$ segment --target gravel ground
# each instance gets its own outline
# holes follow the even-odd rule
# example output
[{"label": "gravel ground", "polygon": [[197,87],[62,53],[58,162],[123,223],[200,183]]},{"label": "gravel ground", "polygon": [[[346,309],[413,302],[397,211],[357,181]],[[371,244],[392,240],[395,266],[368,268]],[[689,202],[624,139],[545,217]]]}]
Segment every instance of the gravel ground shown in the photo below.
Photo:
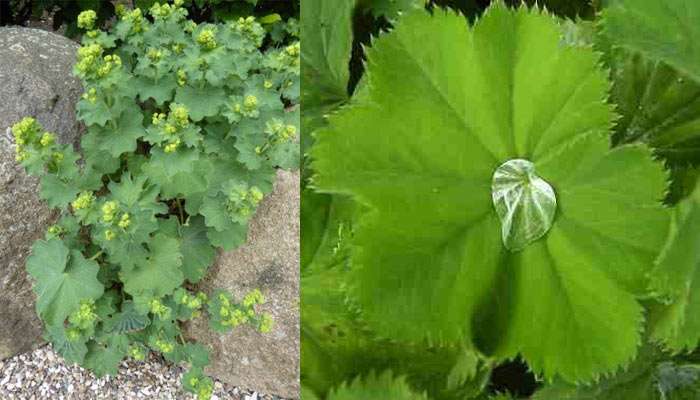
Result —
[{"label": "gravel ground", "polygon": [[[175,365],[170,365],[152,354],[146,362],[124,361],[117,376],[98,379],[90,372],[75,365],[67,365],[60,356],[51,349],[50,345],[46,345],[34,351],[0,361],[0,399],[5,400],[130,400],[135,399],[170,400],[192,400],[196,398],[180,389],[180,378],[185,369]],[[216,381],[214,394],[211,400],[283,400],[275,396],[265,395],[230,386]]]}]

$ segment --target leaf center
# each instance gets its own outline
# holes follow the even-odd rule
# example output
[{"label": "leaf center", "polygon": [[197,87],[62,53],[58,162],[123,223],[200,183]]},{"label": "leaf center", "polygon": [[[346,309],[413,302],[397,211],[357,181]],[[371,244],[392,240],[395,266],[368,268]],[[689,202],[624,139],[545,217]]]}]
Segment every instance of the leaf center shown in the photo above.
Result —
[{"label": "leaf center", "polygon": [[511,159],[502,164],[495,170],[492,181],[492,200],[496,211],[501,223],[502,240],[505,247],[512,252],[523,250],[527,245],[544,236],[551,228],[556,210],[556,197],[553,188],[544,180],[537,175],[533,163],[523,159]]}]

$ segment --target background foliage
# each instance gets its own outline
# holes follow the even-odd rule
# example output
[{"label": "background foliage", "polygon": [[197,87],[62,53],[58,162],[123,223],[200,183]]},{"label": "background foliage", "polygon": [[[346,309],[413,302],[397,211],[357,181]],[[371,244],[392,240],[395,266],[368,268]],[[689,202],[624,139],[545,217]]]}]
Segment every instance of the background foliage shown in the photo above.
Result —
[{"label": "background foliage", "polygon": [[[302,381],[307,396],[333,399],[339,393],[360,395],[376,385],[375,373],[393,371],[386,381],[398,393],[408,384],[412,396],[449,399],[531,397],[539,399],[688,399],[700,396],[696,350],[698,343],[696,274],[699,266],[697,205],[698,125],[696,59],[698,4],[687,1],[538,1],[559,17],[561,43],[600,53],[610,87],[608,101],[619,115],[609,138],[614,149],[648,144],[655,159],[663,161],[668,179],[666,188],[658,165],[645,173],[620,172],[621,179],[656,183],[649,193],[659,209],[662,200],[673,215],[669,235],[663,224],[656,226],[658,237],[649,249],[655,253],[639,266],[649,272],[647,279],[641,273],[636,297],[644,309],[643,335],[619,343],[630,348],[635,360],[612,363],[623,368],[596,381],[558,374],[545,377],[537,365],[494,355],[479,341],[476,350],[460,341],[433,338],[420,341],[409,332],[434,329],[436,324],[448,324],[449,306],[437,307],[430,316],[415,321],[415,307],[429,306],[418,301],[409,310],[392,301],[433,279],[428,275],[413,280],[400,271],[386,272],[392,257],[377,260],[377,256],[392,250],[379,234],[372,238],[360,217],[376,209],[380,199],[392,196],[405,207],[411,207],[409,199],[420,193],[387,192],[388,180],[378,192],[367,184],[361,202],[373,204],[371,210],[346,195],[367,182],[342,181],[343,172],[384,160],[371,155],[377,142],[355,154],[363,135],[390,135],[394,126],[373,123],[372,107],[381,104],[385,113],[377,120],[385,120],[411,106],[400,100],[422,97],[411,92],[417,80],[400,75],[413,67],[403,61],[444,45],[437,24],[423,33],[420,24],[403,20],[415,8],[426,8],[439,15],[445,6],[460,10],[469,22],[479,19],[490,1],[348,1],[334,8],[309,0],[302,4],[302,34],[306,44],[302,52],[302,144],[305,151],[302,211]],[[540,335],[537,342],[548,343],[574,368],[581,367],[581,359]],[[393,239],[411,240],[401,235],[405,219],[375,224],[375,233],[392,226]],[[379,271],[365,282],[356,271],[358,260],[375,263]],[[423,120],[430,120],[430,103],[395,120],[398,126],[416,113],[425,112]],[[383,36],[403,34],[404,44],[413,54],[398,53],[398,44]],[[448,56],[465,52],[435,50],[431,59],[456,62]],[[582,336],[579,343],[611,341],[611,336]],[[334,164],[310,163],[309,152],[325,162],[332,153]],[[383,153],[396,155],[400,143],[393,142]],[[599,315],[607,313],[603,298],[596,302]],[[496,71],[510,64],[494,62],[487,70]],[[542,351],[530,349],[527,353],[541,361]],[[490,31],[490,39],[503,43],[497,30]],[[422,32],[422,39],[406,40],[411,32]],[[627,165],[647,165],[648,155]],[[502,300],[510,294],[506,288],[493,296]],[[542,37],[531,36],[527,42],[543,45]],[[378,77],[365,75],[368,63]],[[581,64],[559,70],[568,72],[582,68]],[[490,107],[482,105],[478,112],[488,115]],[[393,286],[405,288],[406,293],[392,292]],[[397,256],[404,267],[413,261]],[[313,145],[318,137],[324,137],[323,146]],[[394,66],[378,73],[379,64]],[[335,194],[317,193],[317,186]],[[429,46],[421,42],[426,38],[435,39]],[[443,76],[432,76],[439,87]],[[510,7],[521,4],[517,1],[505,1]],[[420,291],[426,302],[432,294]],[[546,78],[539,77],[535,84],[545,84]],[[425,63],[440,71],[440,64]],[[397,91],[396,102],[387,99]],[[336,135],[350,135],[336,142]],[[498,331],[483,332],[493,337]],[[490,78],[498,81],[497,71]]]}]

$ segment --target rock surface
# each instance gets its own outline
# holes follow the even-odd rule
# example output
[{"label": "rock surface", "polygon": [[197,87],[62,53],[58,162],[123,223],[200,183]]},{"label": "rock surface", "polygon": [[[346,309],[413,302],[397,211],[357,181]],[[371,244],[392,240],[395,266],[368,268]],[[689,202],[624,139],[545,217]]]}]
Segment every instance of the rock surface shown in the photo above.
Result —
[{"label": "rock surface", "polygon": [[42,326],[34,311],[34,296],[31,291],[31,284],[25,272],[25,261],[33,241],[41,237],[55,216],[38,197],[37,180],[28,177],[15,161],[15,145],[9,127],[25,116],[33,116],[48,130],[56,133],[61,143],[76,143],[80,130],[75,115],[75,105],[82,92],[80,82],[72,76],[72,69],[78,45],[64,37],[44,31],[25,28],[0,28],[0,303],[0,359],[28,350],[41,342]]},{"label": "rock surface", "polygon": [[280,171],[272,194],[263,201],[251,223],[247,244],[234,251],[221,254],[200,289],[210,292],[217,287],[228,290],[240,299],[251,290],[259,287],[266,296],[267,302],[260,310],[272,313],[275,325],[271,333],[262,334],[249,327],[242,327],[224,335],[211,331],[206,320],[198,319],[188,329],[188,334],[211,348],[213,356],[212,364],[206,371],[220,380],[236,386],[242,385],[252,389],[288,398],[299,398],[299,258],[300,254],[299,239],[299,174]]}]

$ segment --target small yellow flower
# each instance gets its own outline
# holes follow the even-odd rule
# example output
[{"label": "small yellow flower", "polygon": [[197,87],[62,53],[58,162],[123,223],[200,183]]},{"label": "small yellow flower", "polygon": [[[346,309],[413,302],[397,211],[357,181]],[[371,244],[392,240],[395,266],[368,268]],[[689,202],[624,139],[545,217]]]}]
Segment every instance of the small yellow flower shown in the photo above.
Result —
[{"label": "small yellow flower", "polygon": [[88,30],[93,29],[97,16],[96,12],[92,10],[87,10],[82,12],[78,15],[77,22],[77,27]]},{"label": "small yellow flower", "polygon": [[201,31],[197,37],[197,43],[202,47],[206,49],[211,50],[217,47],[217,44],[215,38],[215,34],[214,30],[210,28],[206,28]]},{"label": "small yellow flower", "polygon": [[252,95],[247,95],[244,100],[244,107],[248,110],[252,110],[256,109],[258,104],[258,100],[256,96]]},{"label": "small yellow flower", "polygon": [[116,236],[116,235],[113,231],[109,230],[105,231],[105,238],[108,242],[109,241],[113,240]]},{"label": "small yellow flower", "polygon": [[55,136],[49,132],[45,132],[42,136],[40,140],[40,143],[42,147],[47,147],[53,144],[55,140]]},{"label": "small yellow flower", "polygon": [[118,204],[114,201],[108,201],[103,205],[102,210],[102,218],[105,223],[111,223],[118,208]]},{"label": "small yellow flower", "polygon": [[124,213],[126,214],[123,214],[118,224],[119,227],[123,229],[127,229],[130,225],[130,217],[128,213]]},{"label": "small yellow flower", "polygon": [[90,208],[95,200],[95,195],[91,192],[82,192],[77,198],[76,200],[71,203],[74,210],[80,210]]}]

